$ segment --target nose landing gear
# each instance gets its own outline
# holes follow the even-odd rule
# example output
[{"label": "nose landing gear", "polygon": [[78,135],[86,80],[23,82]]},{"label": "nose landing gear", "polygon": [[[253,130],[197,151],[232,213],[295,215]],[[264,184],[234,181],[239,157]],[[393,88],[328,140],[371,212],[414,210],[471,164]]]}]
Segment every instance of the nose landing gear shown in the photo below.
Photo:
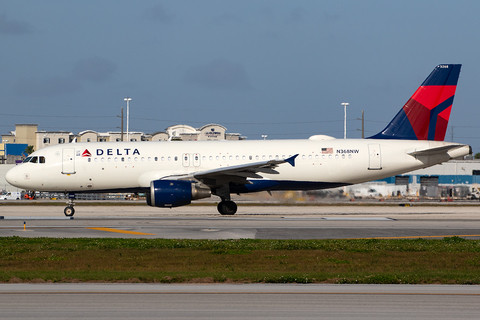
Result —
[{"label": "nose landing gear", "polygon": [[67,195],[69,200],[68,199],[67,205],[64,210],[64,212],[65,216],[70,217],[71,217],[74,215],[75,211],[74,207],[75,203],[75,194],[72,194],[68,193]]},{"label": "nose landing gear", "polygon": [[70,205],[66,207],[65,206],[64,212],[65,216],[70,217],[74,215],[75,211],[74,207],[72,206],[74,205]]}]

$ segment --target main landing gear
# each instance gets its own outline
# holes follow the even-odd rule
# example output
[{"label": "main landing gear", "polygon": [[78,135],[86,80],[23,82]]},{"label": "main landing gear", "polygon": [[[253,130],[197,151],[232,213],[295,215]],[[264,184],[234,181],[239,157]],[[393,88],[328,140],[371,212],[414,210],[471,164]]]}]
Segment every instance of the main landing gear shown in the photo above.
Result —
[{"label": "main landing gear", "polygon": [[217,209],[220,214],[223,215],[233,215],[235,214],[237,210],[237,206],[235,202],[231,201],[230,194],[230,189],[228,184],[225,184],[221,186],[221,187],[214,190],[214,194],[220,197],[221,198],[221,202],[217,205]]},{"label": "main landing gear", "polygon": [[68,199],[67,205],[64,210],[64,212],[65,216],[70,217],[71,217],[74,215],[75,211],[74,207],[75,203],[75,194],[69,194],[71,193],[67,194],[69,201]]},{"label": "main landing gear", "polygon": [[223,200],[217,205],[217,209],[220,214],[225,215],[233,215],[235,214],[237,210],[237,206],[235,202],[228,200],[221,199]]}]

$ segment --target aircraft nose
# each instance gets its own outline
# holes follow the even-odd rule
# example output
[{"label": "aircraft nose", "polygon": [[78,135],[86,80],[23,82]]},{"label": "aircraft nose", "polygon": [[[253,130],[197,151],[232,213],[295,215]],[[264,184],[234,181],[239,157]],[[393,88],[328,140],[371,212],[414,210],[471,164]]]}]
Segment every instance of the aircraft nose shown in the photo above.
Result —
[{"label": "aircraft nose", "polygon": [[18,168],[16,167],[14,167],[7,171],[7,172],[5,176],[6,181],[10,184],[15,186],[18,182]]}]

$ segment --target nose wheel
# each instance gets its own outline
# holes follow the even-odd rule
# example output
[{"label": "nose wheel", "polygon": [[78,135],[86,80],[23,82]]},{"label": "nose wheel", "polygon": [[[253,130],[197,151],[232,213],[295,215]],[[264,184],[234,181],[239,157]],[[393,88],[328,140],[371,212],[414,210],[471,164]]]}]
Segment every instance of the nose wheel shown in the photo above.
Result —
[{"label": "nose wheel", "polygon": [[69,200],[68,199],[67,205],[64,210],[64,212],[65,216],[70,217],[71,217],[74,215],[75,211],[74,207],[75,203],[75,194],[68,193],[67,195]]},{"label": "nose wheel", "polygon": [[75,211],[74,207],[72,206],[74,205],[70,205],[66,207],[65,206],[64,212],[65,216],[70,217],[74,215]]}]

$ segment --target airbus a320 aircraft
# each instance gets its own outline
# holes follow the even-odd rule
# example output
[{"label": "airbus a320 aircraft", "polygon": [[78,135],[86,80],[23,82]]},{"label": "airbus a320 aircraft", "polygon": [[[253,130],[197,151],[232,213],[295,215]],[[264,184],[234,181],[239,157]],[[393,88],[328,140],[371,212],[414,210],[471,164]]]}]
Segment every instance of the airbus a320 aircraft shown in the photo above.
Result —
[{"label": "airbus a320 aircraft", "polygon": [[212,194],[221,197],[217,210],[223,215],[234,215],[238,207],[231,199],[230,194],[280,190],[312,190],[345,186],[388,177],[427,167],[470,154],[470,146],[457,143],[443,142],[447,128],[461,65],[444,64],[437,66],[383,131],[367,139],[338,139],[322,135],[313,136],[305,140],[186,141],[72,143],[47,147],[33,153],[20,164],[7,172],[6,179],[11,185],[28,190],[68,193],[70,199],[64,211],[66,216],[73,216],[75,193],[146,192],[149,206],[172,208],[190,204],[192,200],[210,197]]}]

